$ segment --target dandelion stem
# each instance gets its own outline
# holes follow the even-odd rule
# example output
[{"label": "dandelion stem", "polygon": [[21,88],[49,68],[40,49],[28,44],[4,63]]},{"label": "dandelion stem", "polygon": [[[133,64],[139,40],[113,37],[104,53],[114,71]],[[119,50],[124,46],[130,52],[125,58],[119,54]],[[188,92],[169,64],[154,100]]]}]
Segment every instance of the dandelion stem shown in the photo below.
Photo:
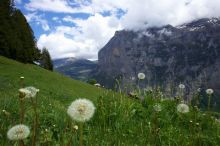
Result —
[{"label": "dandelion stem", "polygon": [[24,141],[22,140],[19,141],[19,146],[25,146]]},{"label": "dandelion stem", "polygon": [[81,121],[80,126],[80,146],[83,146],[83,123]]},{"label": "dandelion stem", "polygon": [[20,103],[20,124],[22,124],[24,120],[24,106],[23,95],[20,93],[19,99]]},{"label": "dandelion stem", "polygon": [[208,111],[210,111],[210,105],[211,99],[211,95],[209,95],[208,98]]},{"label": "dandelion stem", "polygon": [[36,97],[34,102],[33,98],[31,98],[31,100],[34,112],[35,116],[33,128],[32,142],[32,146],[35,146],[36,144],[36,140],[37,136],[36,132],[37,134],[38,121],[37,107],[36,103],[37,105],[37,99]]}]

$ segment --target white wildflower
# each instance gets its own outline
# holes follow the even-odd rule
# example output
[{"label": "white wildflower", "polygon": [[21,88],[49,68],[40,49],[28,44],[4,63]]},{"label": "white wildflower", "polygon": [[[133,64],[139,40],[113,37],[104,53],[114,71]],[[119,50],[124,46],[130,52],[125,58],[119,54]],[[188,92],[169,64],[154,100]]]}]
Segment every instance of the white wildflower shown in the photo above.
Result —
[{"label": "white wildflower", "polygon": [[28,90],[31,92],[30,97],[33,98],[34,98],[39,91],[39,89],[37,89],[34,87],[31,86],[29,87],[24,88]]},{"label": "white wildflower", "polygon": [[153,107],[156,112],[160,112],[162,109],[161,105],[159,104],[155,104]]},{"label": "white wildflower", "polygon": [[74,120],[80,122],[85,122],[91,119],[94,114],[95,110],[95,107],[91,101],[87,99],[78,99],[74,101],[73,101],[69,107],[68,108],[67,112],[70,117]]},{"label": "white wildflower", "polygon": [[188,113],[189,112],[189,108],[188,105],[182,103],[177,106],[177,111],[181,113]]},{"label": "white wildflower", "polygon": [[145,79],[145,74],[143,73],[138,73],[138,78],[141,80]]},{"label": "white wildflower", "polygon": [[20,79],[24,79],[23,75],[22,77],[21,75]]},{"label": "white wildflower", "polygon": [[101,84],[97,83],[95,84],[94,85],[94,86],[99,87],[101,87]]},{"label": "white wildflower", "polygon": [[23,95],[21,96],[26,98],[30,97],[31,93],[30,91],[25,88],[21,88],[20,90],[19,88],[19,92]]},{"label": "white wildflower", "polygon": [[13,140],[22,140],[28,137],[30,133],[30,132],[29,128],[25,125],[20,124],[18,125],[17,125],[13,127],[10,129],[9,130],[7,133],[8,139]]},{"label": "white wildflower", "polygon": [[135,79],[135,77],[131,77],[131,80],[134,81]]},{"label": "white wildflower", "polygon": [[182,89],[186,88],[185,87],[185,85],[183,84],[179,84],[179,88]]},{"label": "white wildflower", "polygon": [[19,89],[19,92],[25,95],[23,96],[26,98],[34,98],[39,91],[39,89],[37,89],[34,87],[27,87]]},{"label": "white wildflower", "polygon": [[214,90],[213,92],[213,89],[208,89],[207,88],[206,93],[209,95],[213,94]]},{"label": "white wildflower", "polygon": [[76,124],[73,128],[76,130],[78,130],[78,126]]}]

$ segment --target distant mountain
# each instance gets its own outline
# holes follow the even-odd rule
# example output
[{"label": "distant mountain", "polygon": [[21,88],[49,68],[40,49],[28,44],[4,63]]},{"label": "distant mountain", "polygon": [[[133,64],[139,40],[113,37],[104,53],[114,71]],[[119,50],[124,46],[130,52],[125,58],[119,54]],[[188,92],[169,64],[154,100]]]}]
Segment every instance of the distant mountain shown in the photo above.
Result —
[{"label": "distant mountain", "polygon": [[[136,84],[138,83],[137,74],[140,72],[144,72],[147,78],[138,84],[143,88],[153,88],[160,87],[161,89],[174,96],[178,90],[178,84],[182,83],[186,85],[186,94],[189,95],[198,88],[213,88],[215,92],[220,92],[220,19],[216,18],[209,19],[205,18],[175,27],[174,26],[168,25],[161,27],[153,27],[140,31],[133,31],[127,30],[117,31],[112,39],[99,51],[98,58],[98,67],[96,73],[96,77],[101,84],[107,87],[113,87],[116,78],[121,80],[122,85]],[[132,77],[135,80],[131,80]]]},{"label": "distant mountain", "polygon": [[63,58],[61,59],[57,59],[53,60],[54,70],[70,77],[74,79],[85,81],[86,81],[91,78],[92,75],[94,70],[96,69],[97,65],[97,61],[92,61],[84,59],[72,58]]}]

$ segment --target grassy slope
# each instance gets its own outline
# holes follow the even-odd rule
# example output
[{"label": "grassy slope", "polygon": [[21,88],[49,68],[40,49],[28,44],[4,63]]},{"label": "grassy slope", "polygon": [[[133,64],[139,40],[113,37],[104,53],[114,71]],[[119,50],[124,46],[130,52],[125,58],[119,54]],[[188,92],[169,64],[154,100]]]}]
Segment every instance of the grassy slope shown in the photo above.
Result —
[{"label": "grassy slope", "polygon": [[[24,76],[26,86],[35,86],[41,90],[37,98],[38,100],[39,125],[38,132],[38,145],[44,146],[65,146],[72,135],[72,145],[78,145],[79,132],[73,132],[72,126],[79,123],[72,123],[71,119],[67,116],[66,111],[67,106],[75,99],[79,97],[83,97],[91,99],[95,104],[96,108],[96,112],[91,121],[87,122],[84,126],[84,144],[90,146],[117,146],[168,145],[174,146],[183,145],[183,146],[194,145],[217,146],[220,142],[220,124],[210,117],[208,112],[205,115],[190,106],[190,112],[186,114],[181,114],[176,111],[177,102],[168,100],[163,101],[161,100],[153,99],[154,95],[150,93],[145,95],[145,100],[141,103],[127,98],[122,95],[116,96],[111,92],[96,88],[87,84],[72,80],[59,74],[50,72],[33,65],[24,65],[0,56],[0,145],[8,146],[15,144],[7,140],[6,134],[8,129],[12,126],[19,123],[19,112],[18,93],[20,76]],[[25,114],[25,124],[29,126],[32,132],[33,118],[33,112],[30,101],[25,100],[26,113]],[[153,104],[158,103],[162,106],[162,112],[154,112]],[[30,145],[31,140],[30,137],[25,141],[26,145]],[[1,112],[3,109],[7,111],[8,113]],[[195,125],[199,122],[199,126]]]},{"label": "grassy slope", "polygon": [[81,97],[89,98],[91,99],[96,97],[100,94],[101,90],[88,84],[83,83],[69,78],[57,73],[51,72],[34,65],[18,63],[18,62],[7,59],[3,57],[0,57],[0,97],[10,95],[15,96],[20,86],[20,76],[24,76],[25,78],[25,85],[28,86],[33,86],[40,89],[40,93],[39,96],[47,96],[51,98],[58,99],[64,102],[65,103],[70,101],[74,99],[74,98]]},{"label": "grassy slope", "polygon": [[[19,123],[19,118],[18,89],[21,87],[20,80],[21,75],[25,78],[24,81],[25,86],[33,86],[41,90],[38,95],[38,103],[39,111],[41,116],[40,119],[43,127],[51,125],[60,125],[59,129],[64,129],[67,119],[66,109],[73,100],[77,98],[88,98],[95,102],[97,98],[100,94],[103,94],[104,90],[79,81],[74,80],[57,73],[48,71],[39,67],[35,65],[19,63],[1,56],[0,57],[0,144],[6,140],[7,128]],[[32,123],[31,119],[33,115],[33,112],[30,108],[30,103],[26,103],[26,110],[27,108],[26,117],[26,124],[30,126]],[[10,113],[10,116],[5,115],[1,110],[5,110]],[[50,122],[48,123],[47,119],[50,119]],[[3,145],[9,145],[8,143],[6,144]]]}]

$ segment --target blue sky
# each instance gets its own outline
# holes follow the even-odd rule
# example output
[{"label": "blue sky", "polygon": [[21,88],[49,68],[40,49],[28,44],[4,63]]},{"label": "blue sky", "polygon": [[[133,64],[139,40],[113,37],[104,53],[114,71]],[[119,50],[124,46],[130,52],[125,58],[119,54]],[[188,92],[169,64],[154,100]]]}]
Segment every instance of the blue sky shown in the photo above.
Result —
[{"label": "blue sky", "polygon": [[143,30],[147,27],[154,26],[159,26],[169,24],[176,26],[199,18],[210,17],[219,17],[220,13],[220,0],[15,0],[17,8],[18,8],[22,11],[32,28],[37,40],[37,44],[40,49],[46,47],[49,51],[53,59],[54,58],[73,57],[90,59],[93,60],[97,59],[98,52],[114,35],[115,31],[124,29],[135,30]]}]

